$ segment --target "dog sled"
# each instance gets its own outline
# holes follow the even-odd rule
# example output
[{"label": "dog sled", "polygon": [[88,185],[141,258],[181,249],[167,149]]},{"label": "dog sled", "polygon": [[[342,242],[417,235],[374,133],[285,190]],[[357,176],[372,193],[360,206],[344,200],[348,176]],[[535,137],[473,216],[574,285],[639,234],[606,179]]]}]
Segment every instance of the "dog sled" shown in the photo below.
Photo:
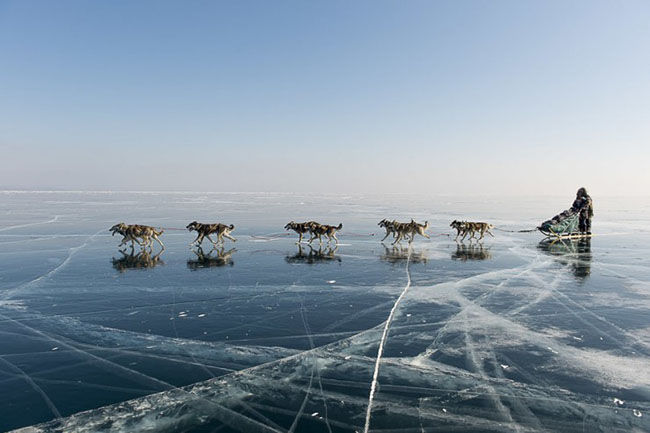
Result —
[{"label": "dog sled", "polygon": [[590,237],[593,235],[581,232],[579,231],[579,213],[572,210],[567,210],[558,215],[553,218],[542,223],[537,229],[548,238],[561,239],[576,239]]}]

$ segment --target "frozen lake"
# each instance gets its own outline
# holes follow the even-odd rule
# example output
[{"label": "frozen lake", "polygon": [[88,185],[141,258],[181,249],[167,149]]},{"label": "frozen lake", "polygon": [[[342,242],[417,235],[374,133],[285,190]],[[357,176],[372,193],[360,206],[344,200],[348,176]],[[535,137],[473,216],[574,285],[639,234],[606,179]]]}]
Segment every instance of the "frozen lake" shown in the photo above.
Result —
[{"label": "frozen lake", "polygon": [[[594,239],[548,244],[540,234],[497,231],[484,242],[457,244],[450,235],[449,221],[463,218],[488,221],[505,230],[529,229],[570,205],[572,196],[538,199],[468,199],[410,196],[317,196],[282,194],[0,193],[0,432],[30,426],[24,431],[361,432],[367,427],[380,432],[650,432],[650,200],[595,199]],[[165,252],[134,256],[118,252],[119,236],[111,237],[108,228],[119,221],[164,227]],[[258,237],[282,232],[286,222],[310,220],[342,225],[339,248],[295,246],[296,236]],[[410,248],[382,244],[377,222],[383,218],[429,220],[431,240],[417,238]],[[224,250],[211,251],[206,240],[203,252],[187,247],[194,236],[181,228],[191,221],[235,223],[236,243],[227,242]],[[379,382],[368,412],[371,385],[375,372]],[[384,341],[382,358],[377,362],[379,343]]]}]

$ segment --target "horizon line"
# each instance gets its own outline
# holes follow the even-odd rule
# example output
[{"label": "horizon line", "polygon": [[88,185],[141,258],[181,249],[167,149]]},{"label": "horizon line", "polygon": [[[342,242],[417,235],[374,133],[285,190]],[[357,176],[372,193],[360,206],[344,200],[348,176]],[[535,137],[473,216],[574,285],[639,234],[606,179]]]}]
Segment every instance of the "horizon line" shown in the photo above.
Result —
[{"label": "horizon line", "polygon": [[[461,194],[455,193],[432,193],[410,192],[321,192],[313,191],[297,192],[275,191],[211,191],[189,190],[89,190],[41,189],[4,189],[0,188],[0,194],[74,193],[101,194],[129,193],[130,194],[229,194],[233,195],[238,194],[265,194],[288,195],[308,195],[312,194],[325,195],[392,195],[425,196],[450,197],[460,196],[467,197],[531,197],[533,195],[504,193],[465,193]],[[620,194],[618,195],[603,195],[597,197],[610,198],[639,197],[650,198],[650,194],[643,195],[635,194]],[[563,197],[567,195],[563,194],[534,194],[534,196],[541,197]]]}]

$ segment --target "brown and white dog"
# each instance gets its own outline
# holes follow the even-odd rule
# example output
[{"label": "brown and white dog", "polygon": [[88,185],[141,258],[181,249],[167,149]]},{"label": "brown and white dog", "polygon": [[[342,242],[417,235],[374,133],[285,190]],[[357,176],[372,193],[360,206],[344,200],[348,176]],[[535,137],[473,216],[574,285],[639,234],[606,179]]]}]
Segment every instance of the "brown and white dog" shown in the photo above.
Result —
[{"label": "brown and white dog", "polygon": [[394,244],[400,242],[402,238],[406,238],[410,235],[409,243],[413,242],[416,235],[418,234],[430,240],[430,236],[425,231],[430,227],[427,220],[424,224],[416,223],[413,219],[408,223],[396,223],[397,237],[393,243]]},{"label": "brown and white dog", "polygon": [[336,232],[343,228],[342,222],[337,226],[327,225],[315,223],[317,224],[312,225],[311,232],[312,232],[312,236],[308,242],[310,244],[314,239],[318,238],[320,243],[322,243],[322,235],[327,236],[328,240],[328,245],[333,239],[337,245],[338,243],[338,239],[336,236]]},{"label": "brown and white dog", "polygon": [[109,229],[113,237],[117,233],[123,236],[123,238],[118,246],[120,247],[130,241],[131,243],[131,247],[134,247],[134,242],[138,242],[138,245],[142,245],[140,241],[136,238],[131,236],[129,232],[129,226],[122,222],[117,224],[116,224]]},{"label": "brown and white dog", "polygon": [[495,236],[490,232],[490,229],[495,227],[493,225],[485,222],[470,222],[471,229],[473,233],[480,233],[480,237],[477,239],[481,241],[486,233],[493,237]]},{"label": "brown and white dog", "polygon": [[454,220],[449,226],[457,230],[457,234],[455,240],[462,234],[461,242],[465,239],[467,235],[470,235],[469,240],[473,239],[476,234],[480,235],[476,240],[482,240],[486,233],[493,237],[495,236],[489,230],[495,227],[491,224],[483,222],[476,222],[460,221]]},{"label": "brown and white dog", "polygon": [[402,223],[395,220],[389,221],[391,220],[383,219],[377,224],[381,227],[385,228],[386,234],[382,240],[381,239],[382,243],[391,233],[394,239],[398,238],[401,231],[403,237],[407,228],[408,223]]},{"label": "brown and white dog", "polygon": [[296,244],[301,244],[303,237],[306,233],[310,233],[313,237],[313,228],[319,224],[313,221],[298,223],[291,221],[284,226],[284,230],[292,230],[296,232],[299,236],[299,238]]},{"label": "brown and white dog", "polygon": [[450,223],[450,227],[451,227],[457,231],[457,235],[456,235],[455,239],[456,241],[462,232],[464,234],[463,238],[463,240],[466,234],[465,226],[465,222],[460,221],[456,220],[454,220]]},{"label": "brown and white dog", "polygon": [[410,234],[409,243],[414,241],[416,233],[428,239],[431,237],[425,231],[430,227],[427,220],[424,224],[416,223],[413,219],[408,223],[399,222],[395,220],[391,221],[383,218],[378,224],[380,227],[384,227],[386,231],[386,234],[382,240],[383,241],[392,233],[395,239],[392,244],[394,245],[398,243],[404,238],[408,239]]},{"label": "brown and white dog", "polygon": [[115,225],[108,230],[112,232],[113,237],[117,233],[121,234],[123,238],[118,247],[124,245],[130,241],[132,249],[134,246],[134,242],[139,244],[143,248],[147,246],[151,248],[153,244],[153,240],[157,241],[164,250],[165,246],[159,238],[165,230],[155,228],[150,226],[136,224],[128,225],[122,222]]},{"label": "brown and white dog", "polygon": [[415,235],[419,235],[424,237],[430,240],[430,236],[426,232],[430,226],[427,220],[422,224],[416,222],[412,219],[409,225],[409,230],[411,234],[411,241],[414,241]]},{"label": "brown and white dog", "polygon": [[[236,238],[230,236],[231,231],[236,227],[233,224],[227,225],[219,223],[210,224],[198,223],[197,221],[193,221],[185,227],[190,231],[196,231],[198,234],[195,240],[188,244],[191,246],[195,244],[201,245],[203,239],[207,237],[208,239],[213,245],[224,244],[225,242],[223,238],[227,238],[236,243]],[[212,234],[216,234],[218,238],[216,242],[209,236]]]},{"label": "brown and white dog", "polygon": [[292,221],[284,226],[285,230],[293,230],[300,236],[296,244],[301,244],[303,237],[308,232],[311,236],[307,244],[311,244],[314,239],[318,238],[320,243],[322,243],[322,236],[326,236],[329,244],[333,240],[338,244],[338,239],[335,233],[343,227],[342,223],[336,226],[321,224],[315,221],[310,221],[299,223]]},{"label": "brown and white dog", "polygon": [[388,236],[392,234],[394,239],[396,236],[397,231],[396,233],[395,225],[396,221],[391,221],[387,219],[381,219],[383,220],[379,221],[378,226],[384,228],[386,232],[384,238],[382,238],[381,242],[383,242]]}]

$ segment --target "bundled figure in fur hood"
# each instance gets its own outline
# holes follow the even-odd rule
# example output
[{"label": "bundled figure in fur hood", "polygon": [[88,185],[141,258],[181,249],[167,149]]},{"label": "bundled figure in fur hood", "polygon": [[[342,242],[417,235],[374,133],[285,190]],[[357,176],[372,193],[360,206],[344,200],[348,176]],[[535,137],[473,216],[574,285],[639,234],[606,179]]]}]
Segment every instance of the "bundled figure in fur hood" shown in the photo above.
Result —
[{"label": "bundled figure in fur hood", "polygon": [[586,234],[591,234],[591,220],[593,216],[593,202],[591,198],[584,187],[577,190],[576,198],[573,203],[571,208],[574,212],[579,214],[579,228],[581,233]]}]

